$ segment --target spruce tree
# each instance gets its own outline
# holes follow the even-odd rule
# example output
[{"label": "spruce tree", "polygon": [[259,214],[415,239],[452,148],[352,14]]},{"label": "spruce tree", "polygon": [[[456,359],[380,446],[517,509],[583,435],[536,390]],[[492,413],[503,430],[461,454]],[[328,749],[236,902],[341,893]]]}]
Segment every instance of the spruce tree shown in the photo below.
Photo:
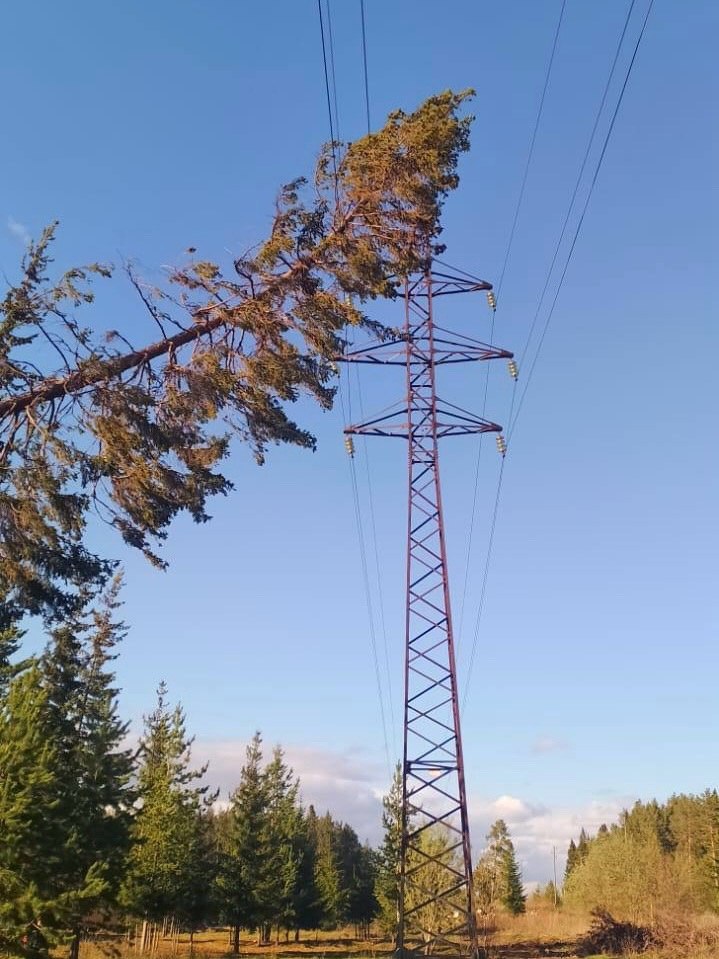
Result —
[{"label": "spruce tree", "polygon": [[[266,907],[265,923],[278,928],[288,929],[294,926],[294,912],[300,860],[303,851],[301,839],[301,809],[299,803],[299,782],[290,768],[285,764],[282,748],[278,746],[273,749],[272,758],[263,772],[267,797],[267,813],[265,843],[265,879],[262,893]],[[263,939],[269,939],[267,928]]]},{"label": "spruce tree", "polygon": [[[116,648],[125,633],[125,626],[114,619],[122,579],[118,575],[99,604],[53,631],[50,643],[40,661],[57,751],[63,775],[57,810],[67,837],[67,853],[63,875],[56,877],[69,888],[77,887],[91,868],[100,869],[106,886],[95,902],[84,901],[84,911],[109,904],[117,891],[123,862],[128,846],[130,817],[133,798],[130,785],[133,772],[131,751],[121,748],[129,726],[119,718],[112,663],[117,657]],[[76,914],[70,959],[76,958],[83,914]]]},{"label": "spruce tree", "polygon": [[171,916],[190,925],[197,919],[198,888],[209,885],[201,864],[205,853],[209,853],[205,817],[216,795],[208,795],[208,787],[198,784],[208,768],[193,769],[191,763],[192,739],[187,737],[185,716],[180,706],[170,708],[167,702],[167,686],[162,682],[158,688],[156,708],[146,718],[139,751],[140,763],[137,780],[137,791],[140,803],[131,828],[132,843],[126,862],[126,872],[121,891],[121,901],[131,914],[155,921]]},{"label": "spruce tree", "polygon": [[483,911],[490,912],[499,904],[515,915],[525,912],[526,898],[523,889],[520,869],[506,823],[500,818],[492,826],[487,836],[488,847],[480,859],[475,876],[475,884],[478,902]]},{"label": "spruce tree", "polygon": [[356,934],[365,939],[369,939],[370,925],[372,921],[379,913],[379,906],[375,892],[378,860],[376,852],[367,844],[358,844],[353,848],[352,867],[352,872],[348,879],[347,913],[346,920],[355,926]]},{"label": "spruce tree", "polygon": [[316,857],[317,815],[311,804],[301,818],[298,839],[301,851],[299,858],[298,873],[293,911],[295,919],[295,940],[299,941],[300,929],[318,930],[322,920],[322,905],[316,883],[317,868]]},{"label": "spruce tree", "polygon": [[397,934],[401,848],[402,838],[402,765],[397,762],[389,793],[383,797],[382,823],[384,831],[382,843],[378,853],[377,873],[375,892],[378,903],[380,923],[384,931],[395,939]]},{"label": "spruce tree", "polygon": [[[44,654],[31,669],[11,681],[0,724],[1,748],[13,756],[0,766],[4,808],[0,820],[8,825],[0,831],[0,861],[21,902],[24,888],[35,888],[35,900],[50,942],[70,938],[71,956],[76,956],[81,926],[88,913],[110,904],[116,890],[127,839],[132,763],[129,752],[121,748],[127,727],[117,716],[117,694],[110,665],[115,645],[124,629],[112,620],[120,584],[118,579],[96,610],[86,594],[86,609],[54,630]],[[23,808],[15,814],[6,806],[9,796],[15,793]],[[29,857],[24,865],[13,857],[21,853]]]},{"label": "spruce tree", "polygon": [[322,914],[320,929],[335,929],[345,913],[346,905],[346,894],[343,888],[338,860],[335,826],[331,816],[328,811],[324,816],[317,818],[315,824],[315,874],[314,879]]},{"label": "spruce tree", "polygon": [[577,845],[572,837],[568,846],[566,863],[564,877],[564,883],[566,884],[573,871],[578,864],[579,860]]},{"label": "spruce tree", "polygon": [[191,833],[188,852],[188,861],[192,864],[182,898],[174,917],[190,932],[190,955],[194,950],[194,933],[199,928],[214,921],[219,913],[215,884],[218,871],[218,860],[217,851],[214,843],[212,811],[206,800],[197,810],[194,820],[194,827]]},{"label": "spruce tree", "polygon": [[502,903],[512,915],[518,915],[525,912],[526,904],[526,896],[524,892],[520,868],[515,855],[513,845],[510,840],[511,849],[507,856],[505,864],[505,878],[506,892]]},{"label": "spruce tree", "polygon": [[591,840],[588,834],[583,827],[580,832],[579,840],[577,846],[577,859],[578,863],[584,862],[588,854]]},{"label": "spruce tree", "polygon": [[39,667],[36,663],[12,681],[5,701],[0,710],[0,952],[22,955],[34,939],[34,948],[56,945],[67,940],[87,905],[97,902],[108,889],[101,863],[93,863],[81,877],[74,873],[77,856],[77,844],[67,817],[65,798],[69,784],[49,701],[49,694]]},{"label": "spruce tree", "polygon": [[239,953],[241,927],[258,928],[265,920],[265,904],[260,895],[265,875],[264,860],[268,799],[267,782],[262,769],[262,737],[257,731],[246,750],[246,760],[241,772],[239,784],[231,796],[227,842],[218,879],[218,893],[223,916],[232,929],[232,948],[235,953]]}]

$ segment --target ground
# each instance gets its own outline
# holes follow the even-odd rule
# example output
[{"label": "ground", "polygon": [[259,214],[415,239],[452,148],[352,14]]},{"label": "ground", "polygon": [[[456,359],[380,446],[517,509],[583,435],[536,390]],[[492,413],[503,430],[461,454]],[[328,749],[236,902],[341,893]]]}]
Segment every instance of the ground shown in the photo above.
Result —
[{"label": "ground", "polygon": [[[331,932],[303,932],[300,943],[291,942],[258,947],[255,937],[244,934],[241,944],[241,959],[258,959],[269,956],[273,959],[389,959],[393,947],[389,941],[376,938],[362,940],[354,938],[351,929]],[[516,922],[513,928],[499,931],[487,942],[489,959],[577,959],[576,942],[579,937],[568,922],[554,932],[532,928],[531,917]],[[193,953],[195,959],[231,959],[228,943],[228,929],[200,931],[194,935]],[[80,959],[139,959],[139,951],[123,936],[111,942],[82,943]],[[189,959],[191,941],[186,933],[176,938],[160,939],[155,950],[145,955],[158,959]],[[707,948],[688,952],[648,953],[624,959],[719,959],[719,950]],[[612,959],[598,956],[586,959]]]},{"label": "ground", "polygon": [[[388,940],[373,938],[369,940],[354,939],[349,929],[338,932],[303,932],[299,944],[291,940],[285,944],[283,933],[280,943],[258,947],[256,937],[244,934],[241,944],[241,956],[245,959],[257,959],[270,956],[274,959],[374,959],[387,959],[392,953],[392,943]],[[500,933],[494,937],[490,949],[491,959],[574,959],[573,941],[563,941],[555,937],[523,938]],[[197,959],[214,959],[221,956],[229,959],[228,930],[205,930],[194,935],[194,954]],[[174,940],[167,938],[159,942],[154,954],[158,959],[183,958],[189,955],[190,943],[188,934],[182,934]],[[80,959],[100,959],[101,944],[84,943]],[[116,952],[125,959],[130,959],[138,955],[132,944],[116,942]]]}]

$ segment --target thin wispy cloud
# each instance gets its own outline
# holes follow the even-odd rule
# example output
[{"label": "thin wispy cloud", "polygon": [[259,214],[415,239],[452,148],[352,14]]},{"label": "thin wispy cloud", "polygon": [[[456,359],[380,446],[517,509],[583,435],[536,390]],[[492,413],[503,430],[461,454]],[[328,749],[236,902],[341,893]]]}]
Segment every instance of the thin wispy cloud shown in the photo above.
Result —
[{"label": "thin wispy cloud", "polygon": [[26,226],[9,215],[7,218],[7,230],[27,248],[32,242],[32,238],[29,231]]},{"label": "thin wispy cloud", "polygon": [[564,751],[568,748],[569,744],[563,739],[550,736],[539,736],[534,741],[531,746],[532,753],[539,755]]}]

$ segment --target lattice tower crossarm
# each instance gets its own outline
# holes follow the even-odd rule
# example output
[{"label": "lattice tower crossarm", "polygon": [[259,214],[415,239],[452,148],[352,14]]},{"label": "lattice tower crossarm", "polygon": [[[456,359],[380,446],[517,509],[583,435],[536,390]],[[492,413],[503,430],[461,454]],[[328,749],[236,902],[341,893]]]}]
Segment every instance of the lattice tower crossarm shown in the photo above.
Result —
[{"label": "lattice tower crossarm", "polygon": [[472,864],[440,478],[438,440],[444,436],[502,431],[500,426],[437,398],[436,368],[444,363],[512,357],[512,353],[436,326],[434,313],[437,296],[492,289],[491,284],[431,271],[405,283],[405,323],[402,338],[346,352],[340,360],[378,365],[404,365],[406,373],[406,400],[399,409],[347,427],[344,433],[406,438],[408,442],[408,497],[402,837],[397,940],[398,953],[478,955],[478,946],[472,876]]}]

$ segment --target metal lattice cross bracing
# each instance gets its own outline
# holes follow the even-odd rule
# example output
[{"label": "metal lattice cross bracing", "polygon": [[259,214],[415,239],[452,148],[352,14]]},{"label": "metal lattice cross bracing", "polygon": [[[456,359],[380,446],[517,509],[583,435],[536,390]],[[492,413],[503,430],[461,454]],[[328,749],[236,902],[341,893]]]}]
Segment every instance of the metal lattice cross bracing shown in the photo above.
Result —
[{"label": "metal lattice cross bracing", "polygon": [[501,427],[437,397],[436,370],[441,364],[512,357],[511,353],[435,325],[435,299],[442,295],[491,289],[491,285],[431,271],[405,284],[405,324],[402,338],[345,353],[343,361],[406,367],[406,401],[396,410],[346,428],[345,433],[400,437],[408,440],[408,493],[402,843],[397,947],[401,953],[477,955],[477,943],[470,842],[439,465],[439,439],[445,436],[501,431]]}]

